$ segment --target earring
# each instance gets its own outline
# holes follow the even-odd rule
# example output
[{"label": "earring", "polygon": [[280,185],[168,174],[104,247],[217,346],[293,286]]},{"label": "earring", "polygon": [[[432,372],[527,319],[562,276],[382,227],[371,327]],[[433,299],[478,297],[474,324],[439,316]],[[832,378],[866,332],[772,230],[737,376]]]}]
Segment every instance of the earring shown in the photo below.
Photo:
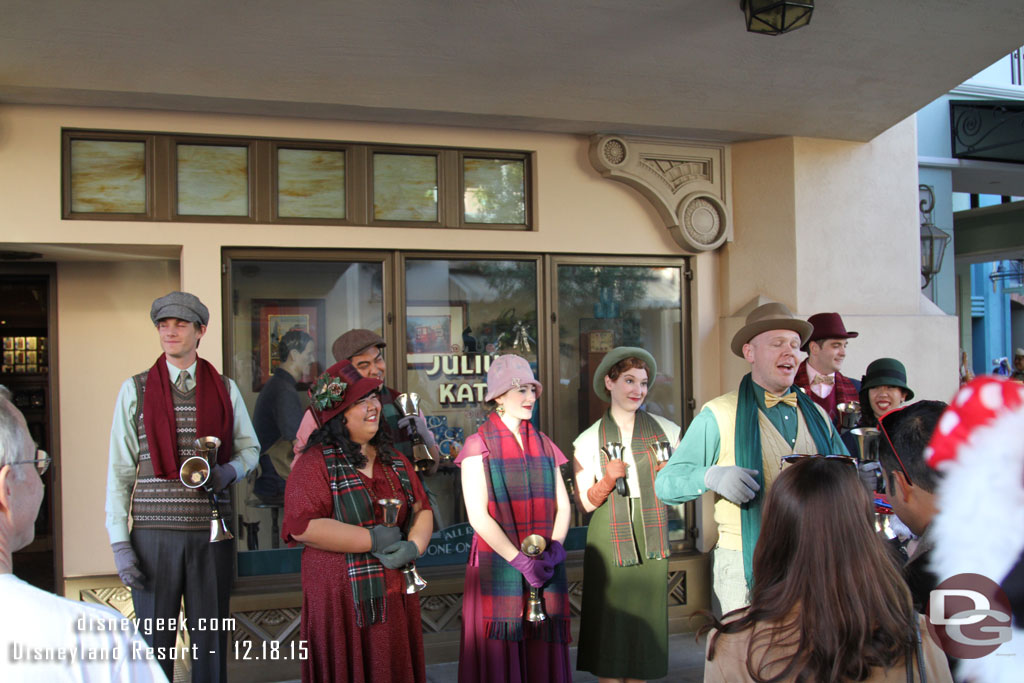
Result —
[{"label": "earring", "polygon": [[495,410],[499,417],[503,417],[505,413],[505,409],[503,405],[502,404],[498,404]]}]

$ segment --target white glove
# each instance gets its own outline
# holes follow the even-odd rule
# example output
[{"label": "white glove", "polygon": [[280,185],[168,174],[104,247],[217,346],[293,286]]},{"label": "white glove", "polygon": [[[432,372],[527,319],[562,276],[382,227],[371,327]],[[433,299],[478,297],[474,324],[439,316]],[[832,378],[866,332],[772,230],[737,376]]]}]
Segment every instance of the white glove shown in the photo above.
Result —
[{"label": "white glove", "polygon": [[709,468],[704,477],[705,485],[737,505],[746,503],[753,499],[760,488],[760,484],[755,480],[758,474],[757,470],[750,469],[737,466],[715,466]]}]

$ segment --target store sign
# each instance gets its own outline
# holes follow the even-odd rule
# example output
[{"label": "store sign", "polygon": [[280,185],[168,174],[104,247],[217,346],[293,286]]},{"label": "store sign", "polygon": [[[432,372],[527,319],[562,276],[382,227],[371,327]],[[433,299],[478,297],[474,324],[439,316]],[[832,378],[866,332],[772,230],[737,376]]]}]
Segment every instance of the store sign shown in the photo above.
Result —
[{"label": "store sign", "polygon": [[442,381],[438,385],[437,402],[443,406],[452,406],[470,403],[482,403],[486,394],[486,381],[480,381],[488,372],[493,356],[475,354],[469,355],[437,354],[432,357],[430,369],[425,373],[432,379],[448,379],[456,377],[463,377],[468,381],[446,382]]},{"label": "store sign", "polygon": [[433,534],[426,552],[416,561],[418,566],[427,566],[465,563],[468,559],[469,551],[473,535],[473,529],[469,523],[460,523],[448,527]]}]

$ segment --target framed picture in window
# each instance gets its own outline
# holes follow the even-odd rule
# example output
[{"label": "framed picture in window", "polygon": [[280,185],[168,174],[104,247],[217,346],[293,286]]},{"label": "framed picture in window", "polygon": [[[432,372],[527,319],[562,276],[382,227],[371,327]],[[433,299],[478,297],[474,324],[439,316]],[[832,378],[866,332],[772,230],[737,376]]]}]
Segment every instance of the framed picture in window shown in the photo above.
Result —
[{"label": "framed picture in window", "polygon": [[431,365],[435,356],[455,353],[459,354],[462,350],[462,334],[464,327],[464,310],[462,305],[417,306],[409,305],[406,310],[407,364],[412,365]]},{"label": "framed picture in window", "polygon": [[252,304],[252,327],[254,370],[253,377],[253,391],[260,391],[280,364],[278,345],[283,336],[293,330],[300,330],[310,335],[314,341],[316,359],[303,376],[297,379],[297,388],[305,390],[325,368],[324,319],[325,305],[323,299],[253,299]]}]

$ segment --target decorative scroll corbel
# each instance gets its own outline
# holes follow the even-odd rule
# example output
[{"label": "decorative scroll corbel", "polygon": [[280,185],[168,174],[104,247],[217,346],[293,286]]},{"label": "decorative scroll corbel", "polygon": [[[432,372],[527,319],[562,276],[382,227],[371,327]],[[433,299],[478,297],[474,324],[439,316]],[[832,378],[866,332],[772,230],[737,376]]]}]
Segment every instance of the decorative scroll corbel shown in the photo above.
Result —
[{"label": "decorative scroll corbel", "polygon": [[636,189],[650,201],[677,243],[690,253],[714,250],[732,238],[729,155],[728,146],[690,142],[676,142],[664,139],[614,135],[595,135],[590,140],[589,157],[593,166],[602,176],[623,182]]}]

